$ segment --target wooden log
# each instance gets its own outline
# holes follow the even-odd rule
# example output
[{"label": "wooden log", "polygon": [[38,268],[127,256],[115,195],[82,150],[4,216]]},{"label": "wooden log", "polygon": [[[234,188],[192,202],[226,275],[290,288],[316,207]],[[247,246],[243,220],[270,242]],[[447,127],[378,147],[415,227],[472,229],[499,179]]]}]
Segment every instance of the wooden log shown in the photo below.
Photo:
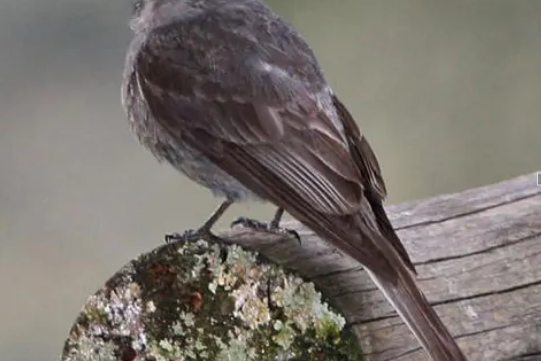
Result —
[{"label": "wooden log", "polygon": [[[481,188],[409,203],[388,208],[390,217],[417,267],[420,286],[471,361],[541,360],[541,187],[537,186],[536,174],[530,174],[512,180]],[[183,249],[197,244],[176,243],[160,246],[130,262],[120,270],[89,300],[76,320],[65,344],[61,360],[136,360],[151,355],[157,360],[179,359],[178,355],[192,354],[197,349],[203,358],[206,349],[196,341],[208,340],[208,334],[222,331],[230,339],[228,331],[217,328],[216,323],[231,327],[228,297],[215,304],[217,295],[210,290],[217,270],[202,273],[200,266],[224,264],[235,247],[230,247],[225,258],[221,251],[208,249],[205,257],[195,256]],[[275,263],[294,270],[315,283],[346,318],[356,335],[368,361],[399,360],[404,361],[429,360],[411,333],[372,283],[359,264],[331,247],[297,222],[286,222],[283,226],[297,230],[302,238],[301,244],[286,236],[240,228],[220,233],[227,243],[233,242],[258,251]],[[344,355],[358,359],[357,350],[349,347],[349,338],[340,354],[335,347],[328,359],[344,361]],[[227,355],[237,354],[238,347],[221,342]],[[253,266],[260,271],[267,266],[254,260]],[[188,331],[197,333],[195,339],[186,336]],[[228,322],[218,322],[220,315],[225,316]],[[268,286],[262,297],[273,292]],[[203,333],[207,320],[211,326]],[[236,273],[238,260],[233,256]],[[201,313],[201,305],[210,315]],[[259,282],[247,282],[251,287]],[[186,344],[193,348],[188,353]],[[231,279],[224,276],[219,280]]]},{"label": "wooden log", "polygon": [[[541,360],[541,187],[537,186],[536,174],[529,174],[505,182],[453,194],[388,207],[389,216],[417,267],[419,284],[470,360]],[[329,246],[310,231],[296,222],[286,222],[282,226],[298,230],[302,238],[302,245],[273,235],[240,229],[223,232],[221,236],[259,251],[269,258],[285,266],[296,270],[322,288],[354,327],[368,361],[392,360],[411,361],[428,359],[413,336],[373,284],[358,263]]]}]

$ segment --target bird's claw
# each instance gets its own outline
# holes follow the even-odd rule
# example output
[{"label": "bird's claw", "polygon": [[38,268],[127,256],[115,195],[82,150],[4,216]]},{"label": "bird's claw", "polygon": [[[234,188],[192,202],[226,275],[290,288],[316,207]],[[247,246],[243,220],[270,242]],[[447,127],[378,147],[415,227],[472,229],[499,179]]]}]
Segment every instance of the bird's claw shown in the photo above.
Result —
[{"label": "bird's claw", "polygon": [[176,241],[179,241],[184,239],[182,234],[178,233],[167,233],[169,234],[165,234],[164,239],[165,243],[168,244],[172,243]]},{"label": "bird's claw", "polygon": [[171,233],[164,236],[165,243],[180,242],[188,243],[192,242],[196,242],[200,240],[204,240],[210,243],[228,243],[227,241],[220,238],[214,235],[210,230],[205,227],[203,227],[197,230],[191,229],[187,230],[182,233]]},{"label": "bird's claw", "polygon": [[231,228],[238,225],[255,230],[265,231],[269,231],[271,227],[270,228],[270,224],[256,220],[245,217],[239,217],[230,224]]},{"label": "bird's claw", "polygon": [[202,234],[201,230],[196,230],[191,229],[187,230],[182,233],[173,233],[167,234],[164,236],[165,240],[166,243],[179,242],[194,242],[202,238]]},{"label": "bird's claw", "polygon": [[296,230],[289,229],[280,227],[272,222],[263,222],[249,218],[245,217],[240,217],[233,221],[230,226],[233,227],[239,225],[253,230],[258,231],[268,232],[280,235],[284,235],[290,238],[294,238],[301,245],[301,240],[300,236]]}]

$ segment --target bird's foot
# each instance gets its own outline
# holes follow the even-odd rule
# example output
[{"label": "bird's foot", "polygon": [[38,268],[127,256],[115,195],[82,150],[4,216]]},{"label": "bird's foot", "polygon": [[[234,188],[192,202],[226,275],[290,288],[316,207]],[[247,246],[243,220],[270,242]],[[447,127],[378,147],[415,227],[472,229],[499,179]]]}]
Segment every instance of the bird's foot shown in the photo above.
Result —
[{"label": "bird's foot", "polygon": [[292,238],[296,240],[301,245],[301,240],[300,236],[296,230],[289,229],[280,227],[276,222],[263,222],[249,218],[245,217],[240,217],[231,223],[231,227],[239,225],[257,231],[269,232],[274,234],[287,236],[288,238]]},{"label": "bird's foot", "polygon": [[164,238],[166,243],[177,242],[195,242],[199,240],[205,240],[210,243],[224,244],[231,243],[226,240],[216,236],[211,231],[212,228],[218,220],[233,203],[233,199],[226,199],[213,213],[207,221],[197,230],[190,229],[182,233],[178,233],[166,234]]},{"label": "bird's foot", "polygon": [[187,230],[182,233],[174,233],[166,234],[164,237],[166,243],[179,242],[189,243],[190,242],[196,242],[200,240],[204,240],[210,243],[219,244],[224,244],[229,242],[219,237],[214,235],[208,227],[204,226],[196,230],[192,229]]}]

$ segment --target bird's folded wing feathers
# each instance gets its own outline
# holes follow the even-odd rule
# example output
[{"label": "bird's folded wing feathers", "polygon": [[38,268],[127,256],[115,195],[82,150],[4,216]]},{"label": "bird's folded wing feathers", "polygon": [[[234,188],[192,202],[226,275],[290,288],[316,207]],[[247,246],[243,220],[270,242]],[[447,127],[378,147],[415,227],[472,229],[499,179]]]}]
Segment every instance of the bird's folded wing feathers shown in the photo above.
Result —
[{"label": "bird's folded wing feathers", "polygon": [[[340,120],[345,110],[329,90],[322,75],[288,70],[275,64],[283,63],[283,57],[276,61],[272,55],[283,56],[280,49],[273,48],[265,49],[266,58],[257,58],[256,54],[244,53],[243,70],[232,82],[223,81],[227,76],[217,71],[213,73],[211,64],[199,64],[199,71],[194,72],[194,67],[185,56],[198,46],[193,34],[191,40],[178,45],[185,58],[183,62],[175,61],[174,48],[162,49],[159,41],[148,42],[140,48],[136,57],[135,66],[140,90],[157,121],[170,132],[193,146],[262,197],[282,206],[296,217],[312,226],[323,227],[324,231],[337,233],[336,226],[342,223],[342,227],[349,228],[347,215],[362,215],[362,229],[356,244],[347,244],[347,235],[332,237],[337,246],[368,266],[378,261],[373,256],[379,252],[374,240],[382,241],[380,223],[393,234],[388,240],[412,270],[413,268],[405,250],[393,231],[381,205],[385,190],[379,167],[370,147],[363,138],[352,119]],[[384,220],[380,221],[374,213],[383,212]],[[322,213],[309,215],[309,208]],[[286,55],[295,60],[295,52]],[[375,201],[375,208],[371,207],[371,201]],[[158,32],[154,36],[166,36]],[[234,39],[238,44],[243,39]],[[213,38],[207,34],[204,38]]]},{"label": "bird's folded wing feathers", "polygon": [[[294,77],[284,78],[286,73],[273,65],[265,67],[244,65],[244,90],[216,80],[224,76],[214,73],[193,72],[190,65],[172,61],[171,49],[162,49],[159,42],[146,42],[136,55],[135,66],[139,88],[157,121],[173,134],[189,136],[197,134],[200,139],[206,135],[207,143],[201,145],[217,151],[216,157],[228,157],[218,153],[226,150],[228,145],[249,146],[254,155],[267,169],[289,183],[292,188],[311,201],[319,211],[327,213],[353,213],[358,209],[363,187],[343,134],[343,130],[333,110],[331,95],[321,77],[318,93],[314,93],[308,88],[318,88],[313,84],[305,86],[308,78]],[[261,62],[272,64],[273,58],[251,61],[255,64]],[[259,86],[265,89],[254,90],[252,96],[246,95],[246,89],[254,89]],[[325,102],[329,108],[326,113],[318,103]],[[266,79],[261,85],[250,83],[259,79]],[[184,53],[189,44],[183,43],[182,48]],[[273,49],[274,54],[280,49]]]}]

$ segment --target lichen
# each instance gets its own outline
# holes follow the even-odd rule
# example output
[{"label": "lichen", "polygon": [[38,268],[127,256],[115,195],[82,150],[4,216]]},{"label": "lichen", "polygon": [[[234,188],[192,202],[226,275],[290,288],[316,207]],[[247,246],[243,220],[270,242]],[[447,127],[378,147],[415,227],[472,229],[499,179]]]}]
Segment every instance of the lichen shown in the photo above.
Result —
[{"label": "lichen", "polygon": [[261,262],[256,255],[237,246],[225,246],[199,241],[164,246],[133,261],[116,274],[105,286],[89,299],[71,331],[61,361],[108,361],[112,360],[185,361],[348,361],[361,359],[355,339],[345,328],[345,319],[325,303],[314,285],[274,264]]}]

